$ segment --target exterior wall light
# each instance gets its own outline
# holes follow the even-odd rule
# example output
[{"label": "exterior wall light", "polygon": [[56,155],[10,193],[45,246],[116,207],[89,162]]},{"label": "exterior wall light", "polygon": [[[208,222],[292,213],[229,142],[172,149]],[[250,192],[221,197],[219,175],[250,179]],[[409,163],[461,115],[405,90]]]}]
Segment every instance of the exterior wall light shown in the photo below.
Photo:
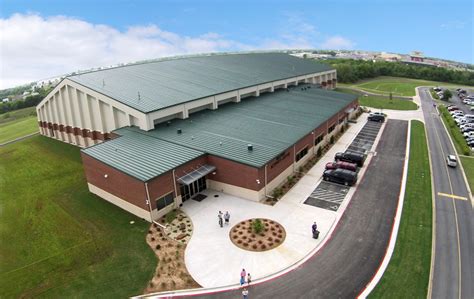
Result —
[{"label": "exterior wall light", "polygon": [[256,179],[256,183],[259,184],[260,184],[260,180],[258,179]]},{"label": "exterior wall light", "polygon": [[106,178],[108,178],[108,174],[104,174],[104,178],[108,179]]}]

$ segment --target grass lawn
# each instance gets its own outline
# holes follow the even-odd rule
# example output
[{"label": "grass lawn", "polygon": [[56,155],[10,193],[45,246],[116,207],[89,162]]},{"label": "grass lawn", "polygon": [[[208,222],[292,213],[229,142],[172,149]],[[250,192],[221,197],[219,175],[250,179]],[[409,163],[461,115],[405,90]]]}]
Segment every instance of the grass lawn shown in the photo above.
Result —
[{"label": "grass lawn", "polygon": [[346,88],[336,88],[336,91],[353,94],[359,95],[359,102],[361,106],[365,106],[374,108],[379,109],[406,110],[414,110],[418,109],[418,105],[410,100],[394,99],[393,98],[391,102],[388,97],[380,96],[363,96],[362,93],[357,91]]},{"label": "grass lawn", "polygon": [[411,121],[410,154],[407,182],[404,201],[403,211],[395,249],[389,264],[380,282],[371,294],[369,298],[426,298],[428,286],[431,260],[432,224],[432,202],[431,177],[425,131],[423,123],[419,121]]},{"label": "grass lawn", "polygon": [[5,113],[1,114],[0,115],[0,124],[13,121],[14,120],[26,117],[30,117],[35,116],[36,118],[36,107],[28,107],[26,108],[20,109]]},{"label": "grass lawn", "polygon": [[5,113],[0,115],[0,144],[38,131],[38,124],[36,115],[36,111],[35,107],[29,107]]},{"label": "grass lawn", "polygon": [[460,157],[462,165],[470,187],[471,191],[474,191],[474,158],[466,157]]},{"label": "grass lawn", "polygon": [[[0,254],[0,298],[41,297],[65,298],[70,297],[86,298],[107,297],[120,298],[140,294],[153,274],[157,261],[152,251],[145,242],[145,237],[149,224],[88,192],[78,148],[43,136],[35,136],[29,139],[0,148]],[[135,223],[129,224],[132,219]]]},{"label": "grass lawn", "polygon": [[348,87],[360,89],[370,92],[379,94],[388,95],[391,91],[394,96],[415,96],[415,88],[419,86],[460,86],[460,85],[448,83],[432,81],[414,79],[394,77],[378,77],[373,79],[368,80],[364,80],[353,84],[343,84],[337,83],[342,87]]},{"label": "grass lawn", "polygon": [[30,116],[22,118],[16,119],[12,121],[0,124],[0,143],[2,143],[36,132],[39,130],[38,123],[36,116]]}]

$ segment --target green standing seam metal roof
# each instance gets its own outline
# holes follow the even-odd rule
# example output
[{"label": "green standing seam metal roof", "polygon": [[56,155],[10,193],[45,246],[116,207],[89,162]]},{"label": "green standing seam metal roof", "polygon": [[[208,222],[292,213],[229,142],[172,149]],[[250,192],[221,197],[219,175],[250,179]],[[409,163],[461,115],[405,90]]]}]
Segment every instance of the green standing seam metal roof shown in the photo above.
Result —
[{"label": "green standing seam metal roof", "polygon": [[245,54],[222,54],[206,56],[189,57],[130,65],[70,76],[68,79],[112,98],[117,101],[142,112],[147,113],[202,98],[230,91],[283,79],[331,70],[330,66],[306,60],[282,53],[249,53]]},{"label": "green standing seam metal roof", "polygon": [[131,134],[126,136],[122,136],[109,141],[98,144],[82,150],[86,154],[125,173],[142,181],[147,181],[175,168],[187,162],[197,158],[206,153],[189,148],[140,134]]},{"label": "green standing seam metal roof", "polygon": [[[216,110],[205,110],[192,114],[187,120],[175,119],[168,123],[161,124],[151,131],[144,131],[134,127],[126,127],[114,131],[122,137],[82,150],[86,153],[102,161],[135,177],[147,180],[164,172],[206,153],[255,167],[262,167],[357,98],[353,95],[313,88],[302,90],[300,85],[287,91],[281,90],[274,93],[267,93],[255,98],[248,98],[239,103],[229,103],[221,106]],[[253,145],[252,152],[247,149],[248,143]],[[177,129],[181,129],[182,133],[178,134]]]}]

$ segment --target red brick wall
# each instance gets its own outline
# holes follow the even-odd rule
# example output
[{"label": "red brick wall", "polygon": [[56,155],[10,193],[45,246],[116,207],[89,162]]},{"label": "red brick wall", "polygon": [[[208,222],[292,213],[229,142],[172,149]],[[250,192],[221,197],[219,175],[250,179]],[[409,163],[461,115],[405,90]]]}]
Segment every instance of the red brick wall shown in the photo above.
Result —
[{"label": "red brick wall", "polygon": [[257,168],[242,164],[230,160],[210,155],[207,158],[209,164],[216,166],[216,175],[209,174],[208,178],[212,180],[245,188],[253,190],[260,190],[263,186],[263,180],[260,185],[255,181],[259,178],[259,171]]},{"label": "red brick wall", "polygon": [[[277,159],[274,159],[268,163],[267,164],[267,183],[269,183],[286,169],[292,165],[294,158],[294,150],[292,145],[291,147],[284,152],[281,160],[277,161]],[[264,174],[264,167],[262,167],[262,170]],[[264,176],[261,181],[264,182]]]},{"label": "red brick wall", "polygon": [[[88,182],[104,190],[145,210],[150,210],[146,203],[146,195],[144,183],[95,159],[83,153],[81,153],[85,174]],[[107,179],[103,176],[107,174]]]},{"label": "red brick wall", "polygon": [[307,135],[298,141],[295,145],[295,153],[297,153],[305,147],[308,146],[309,149],[312,145],[313,141],[313,135],[311,134],[309,134]]}]

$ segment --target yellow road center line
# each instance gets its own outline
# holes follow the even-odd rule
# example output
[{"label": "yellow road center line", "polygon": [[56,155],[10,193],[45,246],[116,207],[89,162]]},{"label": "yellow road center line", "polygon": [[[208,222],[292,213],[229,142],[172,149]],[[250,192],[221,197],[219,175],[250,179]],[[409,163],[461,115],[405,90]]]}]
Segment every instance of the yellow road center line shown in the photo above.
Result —
[{"label": "yellow road center line", "polygon": [[453,194],[449,194],[440,192],[438,192],[438,195],[446,197],[449,197],[454,199],[467,200],[467,198],[466,197],[458,196]]}]

